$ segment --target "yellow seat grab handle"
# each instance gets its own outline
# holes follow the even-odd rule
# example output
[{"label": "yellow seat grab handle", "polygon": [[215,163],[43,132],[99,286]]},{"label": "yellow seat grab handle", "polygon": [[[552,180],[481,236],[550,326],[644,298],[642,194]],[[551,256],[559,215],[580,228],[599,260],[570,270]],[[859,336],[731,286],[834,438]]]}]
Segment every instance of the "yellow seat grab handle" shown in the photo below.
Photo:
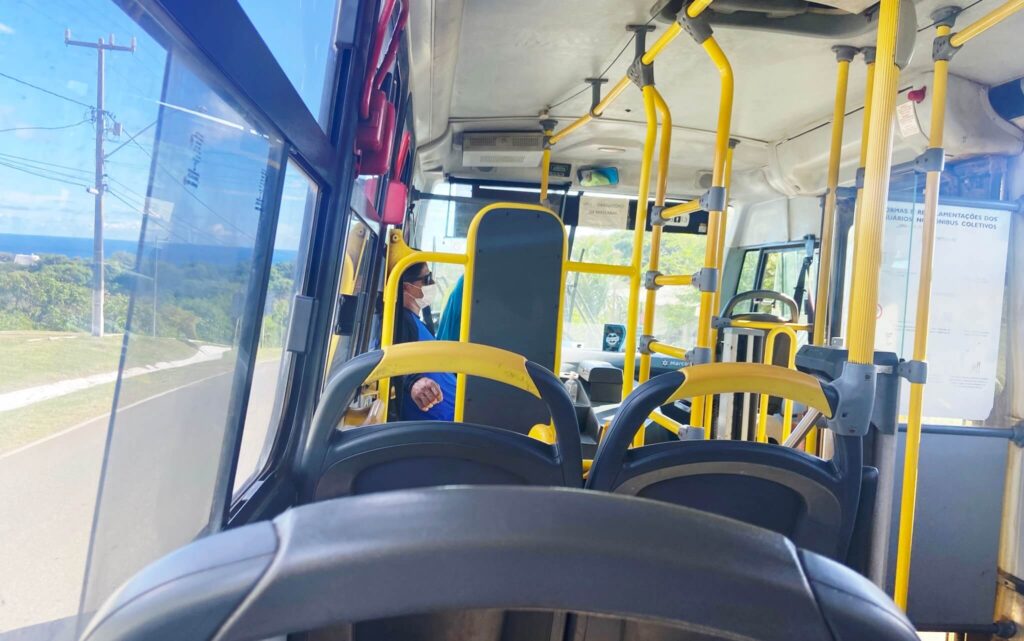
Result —
[{"label": "yellow seat grab handle", "polygon": [[298,474],[307,484],[316,483],[331,437],[361,386],[381,379],[427,372],[447,372],[476,376],[499,382],[528,393],[542,400],[550,411],[555,437],[554,445],[566,460],[580,459],[579,429],[573,404],[558,377],[544,367],[527,360],[524,356],[491,346],[450,341],[423,341],[388,346],[383,349],[363,354],[344,363],[328,383],[320,397],[298,464]]},{"label": "yellow seat grab handle", "polygon": [[606,436],[607,445],[610,449],[625,448],[650,414],[658,407],[680,400],[726,393],[745,393],[766,394],[793,400],[816,410],[831,420],[843,406],[840,393],[831,384],[809,374],[778,366],[755,363],[711,363],[690,366],[680,370],[659,375],[640,385],[622,404]]}]

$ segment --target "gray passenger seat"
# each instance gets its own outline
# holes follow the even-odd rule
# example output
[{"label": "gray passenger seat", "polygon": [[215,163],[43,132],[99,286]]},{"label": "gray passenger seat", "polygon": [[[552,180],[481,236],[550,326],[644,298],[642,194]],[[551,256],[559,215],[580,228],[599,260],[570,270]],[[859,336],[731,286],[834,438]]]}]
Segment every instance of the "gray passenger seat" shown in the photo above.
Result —
[{"label": "gray passenger seat", "polygon": [[912,625],[885,594],[853,571],[818,555],[800,551],[781,535],[703,512],[648,500],[580,490],[520,487],[450,487],[345,497],[291,509],[270,522],[260,522],[203,538],[150,565],[126,584],[97,612],[82,638],[91,641],[243,641],[300,633],[313,640],[391,639],[484,641],[749,639],[756,641],[918,641]]}]

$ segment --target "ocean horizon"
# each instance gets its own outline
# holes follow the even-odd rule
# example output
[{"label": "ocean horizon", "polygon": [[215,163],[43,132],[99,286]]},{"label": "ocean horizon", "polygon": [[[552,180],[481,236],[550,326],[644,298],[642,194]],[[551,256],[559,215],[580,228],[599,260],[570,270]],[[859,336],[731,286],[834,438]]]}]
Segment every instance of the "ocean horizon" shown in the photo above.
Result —
[{"label": "ocean horizon", "polygon": [[[8,234],[0,233],[0,253],[48,255],[59,255],[71,258],[91,258],[93,250],[93,239],[89,237],[78,237]],[[213,262],[237,260],[240,253],[247,254],[252,250],[247,247],[174,243],[161,244],[161,250],[187,256],[202,257],[208,261],[216,255],[219,259]],[[116,253],[126,252],[135,255],[138,250],[139,240],[104,239],[104,254],[108,257]],[[295,259],[297,252],[293,250],[276,250],[274,254],[274,262],[286,262]]]}]

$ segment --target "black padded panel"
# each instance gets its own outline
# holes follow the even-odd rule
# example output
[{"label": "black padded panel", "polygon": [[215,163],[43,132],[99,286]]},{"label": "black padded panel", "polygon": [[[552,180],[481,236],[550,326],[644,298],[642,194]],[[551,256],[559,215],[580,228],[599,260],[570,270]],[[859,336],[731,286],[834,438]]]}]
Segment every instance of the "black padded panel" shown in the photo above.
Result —
[{"label": "black padded panel", "polygon": [[391,490],[456,484],[469,485],[510,484],[567,486],[578,487],[582,476],[577,433],[574,458],[563,458],[559,445],[549,445],[527,436],[498,428],[460,423],[422,421],[379,425],[341,431],[335,435],[325,461],[325,467],[312,498],[316,500]]},{"label": "black padded panel", "polygon": [[[242,641],[353,623],[433,613],[498,610],[572,611],[665,623],[689,632],[688,639],[748,639],[754,641],[811,641],[828,640],[917,641],[910,623],[881,591],[845,567],[797,549],[782,536],[726,519],[653,501],[567,489],[474,487],[393,492],[325,501],[289,510],[274,520],[215,535],[163,558],[141,573],[107,603],[89,628],[89,641]],[[256,582],[243,568],[244,580],[222,581],[231,566],[248,560],[258,560],[263,573]],[[273,554],[266,553],[275,534]]]},{"label": "black padded panel", "polygon": [[[557,218],[546,212],[515,209],[494,209],[484,214],[478,224],[473,260],[475,273],[470,299],[470,329],[468,341],[507,349],[552,370],[556,369],[555,356],[562,294],[561,281],[565,247],[565,229]],[[464,418],[468,422],[505,428],[526,434],[535,424],[548,422],[548,413],[542,403],[528,394],[488,380],[468,376]]]}]

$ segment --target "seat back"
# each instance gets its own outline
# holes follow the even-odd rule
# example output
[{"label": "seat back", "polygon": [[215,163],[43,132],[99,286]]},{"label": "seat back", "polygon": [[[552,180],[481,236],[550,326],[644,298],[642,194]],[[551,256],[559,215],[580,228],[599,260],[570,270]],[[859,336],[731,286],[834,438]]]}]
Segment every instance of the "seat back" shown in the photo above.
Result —
[{"label": "seat back", "polygon": [[917,641],[915,629],[887,596],[863,577],[818,555],[798,550],[781,536],[729,520],[665,504],[577,490],[477,487],[405,491],[339,499],[291,509],[271,522],[256,523],[206,537],[152,564],[123,586],[91,620],[83,641],[188,641],[262,639],[309,631],[311,639],[399,639],[485,641],[651,639],[746,639],[752,641]]},{"label": "seat back", "polygon": [[[558,371],[564,287],[564,266],[567,242],[564,225],[552,211],[538,205],[515,203],[497,203],[481,209],[473,219],[467,234],[467,255],[472,269],[467,268],[462,307],[463,341],[488,345],[515,352],[553,371]],[[469,377],[458,383],[465,388],[463,421],[502,427],[526,434],[535,424],[545,422],[546,408],[535,398],[481,377]]]},{"label": "seat back", "polygon": [[[399,344],[360,356],[344,364],[325,389],[314,417],[299,465],[299,475],[304,481],[300,499],[307,501],[390,490],[453,484],[511,484],[579,487],[583,481],[579,434],[573,405],[560,381],[550,371],[515,354],[491,347],[444,341]],[[413,421],[337,430],[360,386],[366,382],[423,371],[448,371],[485,377],[522,392],[541,403],[554,427],[555,441],[549,444],[509,430],[461,422]]]},{"label": "seat back", "polygon": [[[769,529],[791,538],[797,545],[837,560],[845,561],[857,516],[862,476],[862,438],[835,434],[834,458],[826,461],[795,449],[766,444],[737,441],[674,441],[629,449],[638,425],[657,407],[668,403],[685,382],[685,370],[661,375],[638,387],[624,402],[599,447],[585,486],[590,489],[645,497],[710,512]],[[730,364],[732,368],[768,367]]]}]

